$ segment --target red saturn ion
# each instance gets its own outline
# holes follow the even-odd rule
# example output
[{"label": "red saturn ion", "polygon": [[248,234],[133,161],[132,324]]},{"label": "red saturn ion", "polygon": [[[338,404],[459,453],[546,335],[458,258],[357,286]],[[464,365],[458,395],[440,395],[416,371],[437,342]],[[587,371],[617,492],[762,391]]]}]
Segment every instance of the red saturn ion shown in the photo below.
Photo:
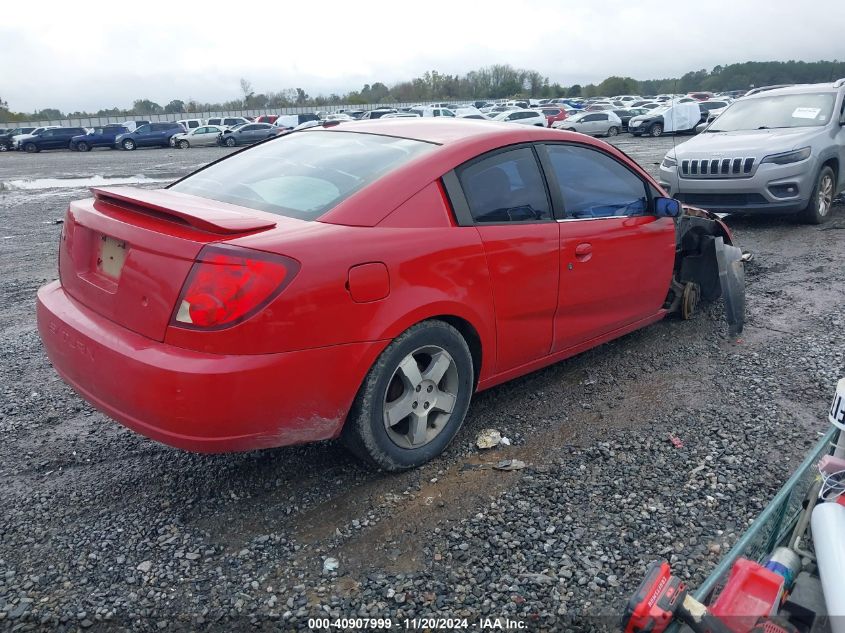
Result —
[{"label": "red saturn ion", "polygon": [[272,447],[342,437],[353,452],[376,467],[394,471],[419,465],[441,453],[462,425],[472,394],[571,356],[677,312],[688,317],[698,300],[723,296],[733,331],[741,329],[744,307],[742,260],[725,224],[705,211],[680,207],[638,165],[614,147],[580,134],[493,122],[387,119],[320,126],[273,139],[208,165],[164,189],[94,188],[94,198],[71,203],[60,238],[59,279],[38,290],[38,327],[51,362],[62,377],[90,403],[129,428],[161,442],[192,451],[223,452]]}]

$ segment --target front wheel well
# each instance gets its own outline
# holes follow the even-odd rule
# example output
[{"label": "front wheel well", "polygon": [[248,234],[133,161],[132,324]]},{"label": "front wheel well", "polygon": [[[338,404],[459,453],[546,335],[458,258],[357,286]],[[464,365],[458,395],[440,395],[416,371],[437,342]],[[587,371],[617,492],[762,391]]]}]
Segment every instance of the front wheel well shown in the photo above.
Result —
[{"label": "front wheel well", "polygon": [[838,179],[840,173],[839,168],[839,162],[837,157],[831,157],[822,164],[822,168],[827,166],[831,168],[834,172],[835,179]]}]

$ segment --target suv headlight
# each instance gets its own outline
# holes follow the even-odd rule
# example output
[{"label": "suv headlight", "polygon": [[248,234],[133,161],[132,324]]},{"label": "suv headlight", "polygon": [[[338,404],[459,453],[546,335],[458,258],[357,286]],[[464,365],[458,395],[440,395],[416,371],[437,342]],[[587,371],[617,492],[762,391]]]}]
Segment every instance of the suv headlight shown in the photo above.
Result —
[{"label": "suv headlight", "polygon": [[662,167],[667,168],[672,168],[677,166],[677,160],[667,155],[664,158],[661,164]]},{"label": "suv headlight", "polygon": [[811,153],[811,147],[806,147],[801,149],[783,153],[775,154],[764,157],[761,163],[770,163],[780,165],[788,164],[802,161],[810,157]]}]

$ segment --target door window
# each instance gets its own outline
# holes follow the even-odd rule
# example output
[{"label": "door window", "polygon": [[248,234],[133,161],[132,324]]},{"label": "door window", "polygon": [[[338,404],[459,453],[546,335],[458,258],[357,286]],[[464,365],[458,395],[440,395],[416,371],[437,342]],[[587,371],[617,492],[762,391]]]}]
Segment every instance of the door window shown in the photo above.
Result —
[{"label": "door window", "polygon": [[645,181],[613,158],[600,151],[572,145],[546,145],[550,162],[564,202],[566,218],[594,218],[642,215],[647,213],[649,200]]},{"label": "door window", "polygon": [[525,147],[497,153],[459,169],[458,175],[473,219],[478,223],[500,223],[551,220],[551,210],[540,169],[532,149]]}]

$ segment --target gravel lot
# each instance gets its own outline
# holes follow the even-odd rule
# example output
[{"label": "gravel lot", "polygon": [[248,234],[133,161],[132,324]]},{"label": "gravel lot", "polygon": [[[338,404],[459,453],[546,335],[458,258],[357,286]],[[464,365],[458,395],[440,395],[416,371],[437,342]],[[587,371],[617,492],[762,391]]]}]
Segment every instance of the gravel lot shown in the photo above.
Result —
[{"label": "gravel lot", "polygon": [[[741,341],[727,340],[720,305],[707,306],[688,323],[670,319],[559,364],[477,396],[462,431],[445,455],[423,468],[396,476],[366,472],[336,442],[218,457],[189,454],[143,439],[94,411],[57,378],[44,355],[35,327],[34,298],[37,287],[56,277],[57,224],[69,200],[85,195],[84,184],[44,188],[37,179],[106,177],[173,179],[227,151],[210,149],[0,155],[0,333],[2,398],[0,409],[0,630],[136,629],[307,629],[307,617],[390,617],[396,623],[427,616],[466,618],[475,630],[480,617],[509,617],[543,630],[579,630],[614,622],[651,560],[665,556],[691,585],[699,584],[816,441],[836,379],[845,374],[845,232],[845,209],[840,204],[828,225],[810,228],[786,219],[729,219],[740,244],[756,256],[747,268],[749,323]],[[624,136],[613,141],[652,172],[673,140]],[[514,441],[512,446],[481,453],[473,444],[479,430],[493,426]],[[492,470],[491,465],[508,457],[524,460],[528,467],[515,473]],[[326,556],[339,560],[337,571],[323,572]]]}]

